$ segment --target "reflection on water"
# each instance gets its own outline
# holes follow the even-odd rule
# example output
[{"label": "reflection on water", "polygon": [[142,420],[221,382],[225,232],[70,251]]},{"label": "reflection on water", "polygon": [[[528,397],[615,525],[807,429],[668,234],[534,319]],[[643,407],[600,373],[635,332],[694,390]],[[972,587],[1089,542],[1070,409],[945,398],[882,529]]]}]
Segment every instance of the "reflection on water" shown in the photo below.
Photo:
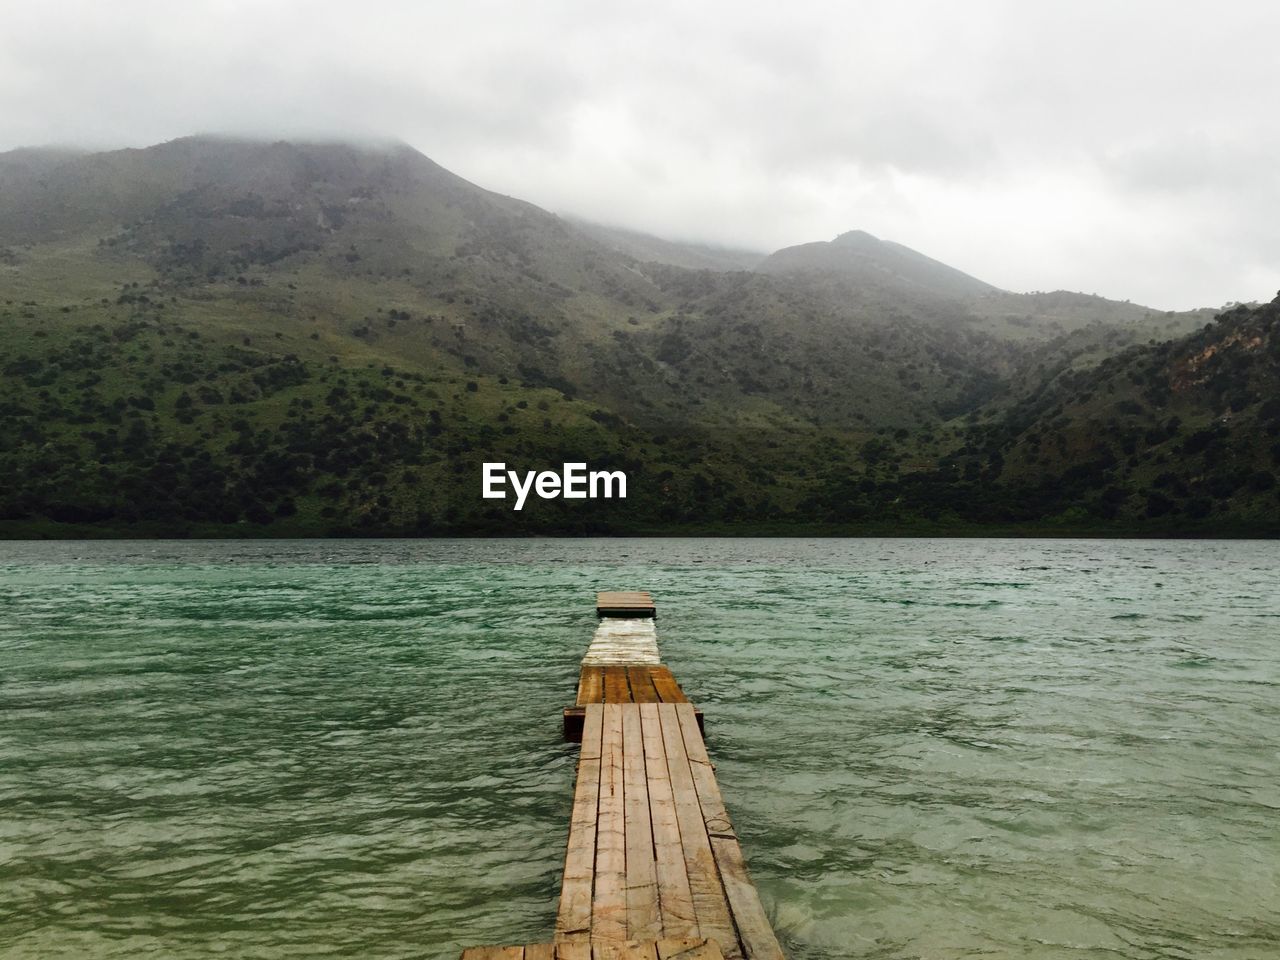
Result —
[{"label": "reflection on water", "polygon": [[762,896],[791,957],[1272,958],[1280,955],[1280,786],[1280,593],[1274,587],[1280,544],[1052,541],[629,541],[0,543],[0,954],[7,958],[272,957],[454,958],[464,944],[547,940],[555,911],[576,750],[559,742],[559,719],[593,626],[592,591],[636,587],[655,591],[663,654],[708,718],[708,744]]}]

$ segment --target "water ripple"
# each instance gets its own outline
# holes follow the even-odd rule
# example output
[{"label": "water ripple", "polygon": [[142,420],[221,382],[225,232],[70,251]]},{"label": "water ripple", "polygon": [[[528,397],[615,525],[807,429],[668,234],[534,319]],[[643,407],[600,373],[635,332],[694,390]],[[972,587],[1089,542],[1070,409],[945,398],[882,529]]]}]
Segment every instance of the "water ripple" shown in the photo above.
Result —
[{"label": "water ripple", "polygon": [[559,741],[558,720],[592,627],[591,591],[642,585],[658,594],[663,654],[707,715],[709,746],[769,913],[793,958],[1260,958],[1280,955],[1276,777],[1280,733],[1277,544],[1244,542],[662,541],[119,542],[0,545],[0,953],[7,958],[266,957],[454,958],[467,943],[544,941],[552,930],[576,753]]}]

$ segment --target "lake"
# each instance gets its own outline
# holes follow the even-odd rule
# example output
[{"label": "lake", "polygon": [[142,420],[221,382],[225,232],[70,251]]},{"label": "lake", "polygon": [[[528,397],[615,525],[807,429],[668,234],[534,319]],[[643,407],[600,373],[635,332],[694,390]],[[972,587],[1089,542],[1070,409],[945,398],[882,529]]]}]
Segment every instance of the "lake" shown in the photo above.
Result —
[{"label": "lake", "polygon": [[599,588],[652,590],[663,657],[706,718],[708,747],[766,908],[791,958],[1275,958],[1280,950],[1280,542],[948,540],[675,540],[69,542],[0,544],[0,954],[7,958],[257,957],[455,958],[465,944],[546,942],[553,927],[578,748],[560,741],[560,709],[571,702]]}]

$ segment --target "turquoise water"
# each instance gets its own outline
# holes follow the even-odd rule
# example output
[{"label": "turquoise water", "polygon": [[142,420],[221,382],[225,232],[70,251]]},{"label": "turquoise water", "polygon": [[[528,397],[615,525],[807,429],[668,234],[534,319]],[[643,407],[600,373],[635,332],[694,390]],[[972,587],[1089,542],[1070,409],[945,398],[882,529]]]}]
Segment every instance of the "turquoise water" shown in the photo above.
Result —
[{"label": "turquoise water", "polygon": [[762,897],[791,958],[1274,958],[1280,955],[1280,544],[1252,541],[600,541],[0,543],[0,957],[13,958],[260,957],[455,958],[462,945],[549,939],[567,830],[576,749],[559,741],[559,718],[593,627],[592,592],[615,587],[653,590],[664,657],[708,718],[708,745]]}]

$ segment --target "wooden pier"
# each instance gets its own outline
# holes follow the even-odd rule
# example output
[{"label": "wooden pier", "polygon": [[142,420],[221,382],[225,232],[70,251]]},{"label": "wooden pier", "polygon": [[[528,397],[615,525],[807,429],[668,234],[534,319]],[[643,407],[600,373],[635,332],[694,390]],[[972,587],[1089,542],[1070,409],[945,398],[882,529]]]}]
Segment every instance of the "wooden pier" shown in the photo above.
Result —
[{"label": "wooden pier", "polygon": [[597,593],[597,615],[601,617],[656,618],[656,608],[651,596],[647,591],[609,591]]},{"label": "wooden pier", "polygon": [[648,592],[599,593],[596,612],[602,619],[581,666],[576,704],[564,711],[565,736],[582,742],[554,942],[523,946],[473,947],[463,951],[463,960],[782,960],[783,955],[748,873],[732,823],[724,806],[703,739],[702,718],[659,657],[654,622],[657,611]]}]

